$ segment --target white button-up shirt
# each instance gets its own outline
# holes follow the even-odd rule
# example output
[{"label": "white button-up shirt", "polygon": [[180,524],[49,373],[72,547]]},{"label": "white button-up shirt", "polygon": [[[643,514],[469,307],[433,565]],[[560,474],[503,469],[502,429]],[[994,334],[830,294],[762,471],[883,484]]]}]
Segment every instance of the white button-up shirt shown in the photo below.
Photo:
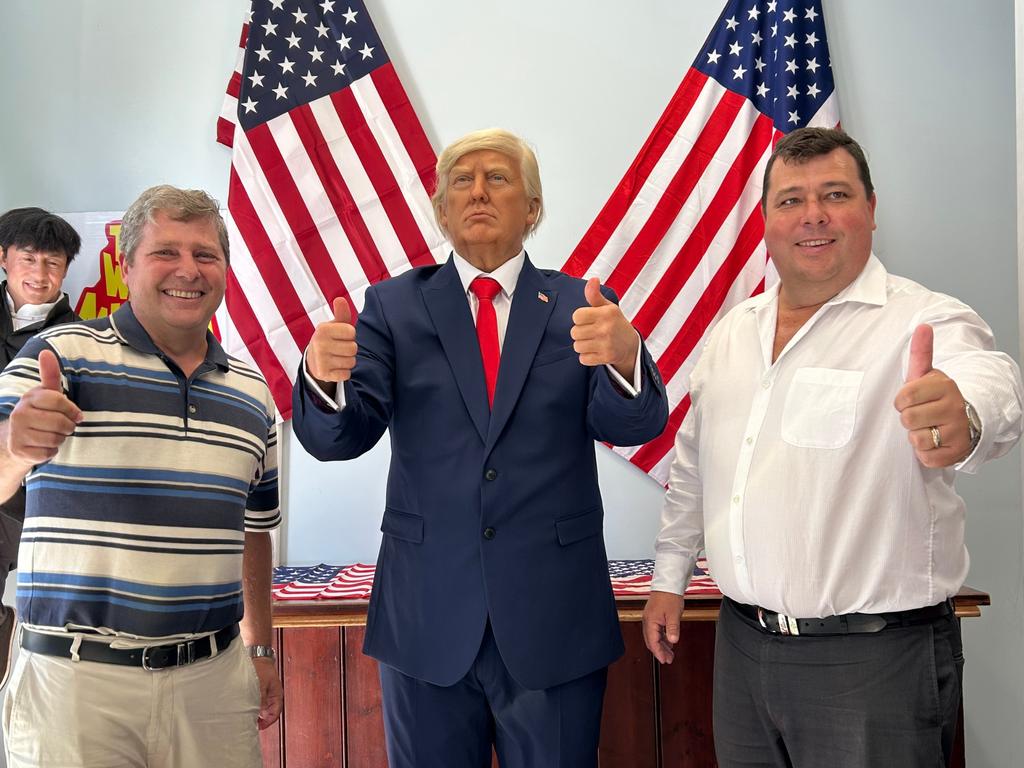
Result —
[{"label": "white button-up shirt", "polygon": [[778,305],[778,287],[737,306],[714,329],[690,378],[692,406],[678,434],[658,539],[653,589],[682,594],[699,550],[706,548],[710,571],[725,596],[797,617],[817,617],[854,612],[878,613],[924,607],[954,595],[965,581],[969,562],[964,540],[965,505],[953,488],[954,468],[928,470],[918,462],[892,402],[905,380],[911,334],[919,323],[931,323],[935,332],[933,367],[949,375],[980,415],[983,431],[980,445],[956,469],[974,473],[980,464],[1009,450],[1019,438],[1022,423],[1020,370],[1010,357],[995,350],[990,328],[965,304],[888,273],[873,254],[858,278],[809,318],[772,362]]}]

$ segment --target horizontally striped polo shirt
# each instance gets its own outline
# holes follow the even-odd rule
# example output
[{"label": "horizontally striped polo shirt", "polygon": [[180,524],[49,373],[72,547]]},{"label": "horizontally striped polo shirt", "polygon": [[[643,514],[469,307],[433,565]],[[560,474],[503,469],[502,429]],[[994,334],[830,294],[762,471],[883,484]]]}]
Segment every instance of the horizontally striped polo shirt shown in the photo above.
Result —
[{"label": "horizontally striped polo shirt", "polygon": [[32,339],[0,375],[0,418],[7,418],[22,394],[39,383],[37,356],[44,346],[54,350],[60,361],[65,392],[85,416],[51,461],[34,468],[26,477],[26,517],[20,548],[17,598],[18,618],[31,627],[111,632],[130,638],[178,638],[223,628],[242,618],[242,560],[245,531],[268,531],[279,524],[275,407],[263,377],[246,364],[229,357],[210,333],[206,358],[189,379],[158,349],[126,303],[110,317],[55,327]]}]

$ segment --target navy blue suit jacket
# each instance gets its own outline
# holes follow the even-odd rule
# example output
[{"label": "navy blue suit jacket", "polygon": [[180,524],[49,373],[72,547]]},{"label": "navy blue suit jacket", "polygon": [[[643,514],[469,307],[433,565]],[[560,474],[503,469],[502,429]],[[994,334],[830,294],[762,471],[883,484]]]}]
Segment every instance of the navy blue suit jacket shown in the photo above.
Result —
[{"label": "navy blue suit jacket", "polygon": [[326,410],[299,375],[294,392],[293,429],[305,448],[320,460],[350,459],[365,453],[389,429],[392,454],[382,526],[383,536],[368,617],[364,652],[408,675],[438,685],[451,685],[465,675],[477,654],[488,617],[499,649],[512,676],[527,688],[542,689],[571,680],[610,664],[623,650],[607,569],[594,440],[621,445],[640,444],[660,434],[667,421],[666,397],[656,366],[644,348],[641,395],[632,400],[618,392],[605,368],[581,366],[570,336],[573,310],[585,305],[584,281],[525,262],[514,293],[500,364],[492,413],[488,406],[482,363],[470,308],[452,259],[443,265],[416,269],[369,288],[357,326],[358,361],[345,387],[346,407],[339,412]]}]

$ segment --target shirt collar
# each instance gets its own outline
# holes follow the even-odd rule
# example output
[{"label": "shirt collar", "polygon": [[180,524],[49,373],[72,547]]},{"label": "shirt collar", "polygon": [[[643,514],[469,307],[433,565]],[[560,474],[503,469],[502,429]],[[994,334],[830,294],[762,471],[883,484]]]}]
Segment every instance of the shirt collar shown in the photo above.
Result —
[{"label": "shirt collar", "polygon": [[[851,302],[856,302],[881,306],[887,303],[887,289],[888,273],[878,258],[872,252],[860,274],[846,287],[823,306],[828,306]],[[777,303],[781,283],[777,281],[773,286],[751,300],[746,307],[747,311],[756,311],[764,307]]]},{"label": "shirt collar", "polygon": [[837,304],[849,302],[856,302],[881,306],[885,305],[887,300],[887,283],[888,273],[878,258],[872,253],[861,272],[854,281],[832,299],[828,304]]},{"label": "shirt collar", "polygon": [[[129,301],[119,307],[110,317],[111,324],[115,331],[124,343],[143,353],[163,356],[164,354],[152,340],[148,333],[134,314]],[[206,334],[207,348],[205,361],[213,364],[225,371],[229,369],[228,356],[214,335],[208,329]]]},{"label": "shirt collar", "polygon": [[57,299],[52,302],[43,304],[23,304],[20,309],[15,310],[13,297],[11,296],[7,282],[4,282],[4,295],[11,317],[36,322],[44,320],[56,305],[62,299],[62,294],[58,294]]},{"label": "shirt collar", "polygon": [[483,275],[496,280],[500,285],[505,296],[510,299],[513,294],[526,257],[526,250],[522,250],[516,255],[489,274],[474,266],[456,252],[452,252],[455,266],[466,293],[469,294],[469,286],[476,277]]}]

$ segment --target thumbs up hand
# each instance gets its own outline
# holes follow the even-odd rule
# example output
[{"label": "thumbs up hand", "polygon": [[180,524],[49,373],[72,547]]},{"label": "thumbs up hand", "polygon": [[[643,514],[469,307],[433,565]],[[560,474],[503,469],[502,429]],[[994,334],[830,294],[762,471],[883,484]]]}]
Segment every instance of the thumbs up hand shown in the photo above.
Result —
[{"label": "thumbs up hand", "polygon": [[933,368],[933,329],[926,323],[916,328],[911,339],[906,381],[895,397],[894,406],[900,414],[901,423],[908,430],[908,438],[921,465],[932,468],[939,468],[953,465],[967,456],[971,449],[970,431],[965,408],[965,401],[956,383],[942,372]]},{"label": "thumbs up hand", "polygon": [[622,313],[619,307],[600,292],[600,280],[595,277],[587,281],[584,292],[588,305],[577,309],[572,316],[574,324],[570,334],[581,363],[586,366],[611,365],[626,381],[632,381],[638,348],[638,334]]},{"label": "thumbs up hand", "polygon": [[7,431],[7,450],[11,457],[19,462],[30,466],[43,463],[53,458],[57,453],[59,448],[84,417],[79,408],[65,396],[61,386],[60,365],[56,356],[51,350],[45,349],[40,352],[38,360],[40,384],[24,393],[11,413]]},{"label": "thumbs up hand", "polygon": [[357,344],[355,340],[355,327],[351,320],[351,310],[345,297],[336,297],[332,303],[333,319],[317,325],[306,352],[306,365],[308,373],[313,377],[329,396],[333,397],[337,383],[348,380],[356,363]]}]

